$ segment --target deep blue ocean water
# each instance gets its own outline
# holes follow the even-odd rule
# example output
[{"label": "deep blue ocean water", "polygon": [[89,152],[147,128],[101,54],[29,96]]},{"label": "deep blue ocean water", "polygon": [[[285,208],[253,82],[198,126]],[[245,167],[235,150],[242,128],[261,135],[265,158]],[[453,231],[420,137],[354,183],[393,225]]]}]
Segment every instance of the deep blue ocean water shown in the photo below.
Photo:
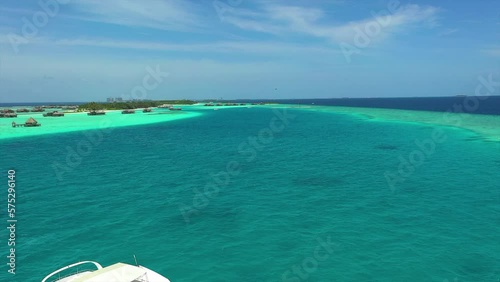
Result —
[{"label": "deep blue ocean water", "polygon": [[[16,169],[18,204],[17,219],[17,275],[7,275],[7,265],[3,263],[0,281],[40,281],[45,275],[59,267],[81,260],[94,260],[106,265],[120,261],[132,263],[134,253],[140,263],[165,275],[173,281],[319,281],[500,281],[500,173],[500,145],[496,142],[488,142],[470,131],[412,123],[374,121],[351,115],[289,109],[288,113],[294,116],[283,130],[269,135],[270,122],[277,119],[272,109],[255,107],[205,111],[201,117],[158,124],[117,128],[103,135],[102,141],[86,152],[79,163],[67,164],[68,150],[77,149],[80,141],[89,139],[81,132],[0,141],[3,194],[6,199],[7,169]],[[384,175],[388,172],[397,173],[401,157],[407,159],[416,149],[415,141],[427,139],[437,127],[448,137],[445,142],[439,143],[418,167],[391,190]],[[8,254],[6,228],[0,228],[1,254],[5,261]],[[187,223],[180,210],[194,204],[198,207]],[[222,176],[235,161],[239,164],[239,173],[226,179]],[[210,196],[200,196],[206,186],[212,187]],[[86,136],[97,136],[96,131],[89,131]],[[6,224],[5,209],[1,219]]]},{"label": "deep blue ocean water", "polygon": [[[466,112],[474,114],[500,115],[500,96],[484,96],[480,97],[472,96],[453,96],[449,97],[415,97],[393,98],[343,98],[321,99],[302,99],[274,100],[279,103],[294,104],[310,104],[332,106],[359,107],[395,109],[423,111],[449,112]],[[467,110],[463,105],[468,104],[473,110]],[[454,105],[461,105],[461,108],[455,109]],[[481,105],[475,109],[476,103]]]}]

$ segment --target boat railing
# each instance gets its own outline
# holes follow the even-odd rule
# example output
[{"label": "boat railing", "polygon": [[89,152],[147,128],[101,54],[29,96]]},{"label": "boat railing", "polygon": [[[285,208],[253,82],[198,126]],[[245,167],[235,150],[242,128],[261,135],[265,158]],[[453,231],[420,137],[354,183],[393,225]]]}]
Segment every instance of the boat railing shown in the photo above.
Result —
[{"label": "boat railing", "polygon": [[[92,264],[98,269],[96,270],[102,269],[102,267],[99,263],[91,261],[83,261],[81,262],[75,263],[64,267],[57,270],[51,273],[45,277],[42,281],[43,282],[52,282],[57,281],[62,279],[76,274],[85,272],[90,271],[95,271],[95,269],[92,269],[88,267],[82,268],[78,267],[79,265],[88,264]],[[69,269],[76,267],[76,272],[71,273],[63,276],[61,276],[61,272],[62,272]],[[50,280],[49,279],[56,275],[57,274],[58,274],[56,279]]]},{"label": "boat railing", "polygon": [[59,275],[58,274],[57,278],[53,278],[53,280],[47,280],[47,282],[56,282],[68,277],[73,276],[77,274],[88,272],[91,272],[96,270],[89,267],[87,268],[77,268],[77,270],[75,272],[69,273],[65,275],[60,275],[60,272]]}]

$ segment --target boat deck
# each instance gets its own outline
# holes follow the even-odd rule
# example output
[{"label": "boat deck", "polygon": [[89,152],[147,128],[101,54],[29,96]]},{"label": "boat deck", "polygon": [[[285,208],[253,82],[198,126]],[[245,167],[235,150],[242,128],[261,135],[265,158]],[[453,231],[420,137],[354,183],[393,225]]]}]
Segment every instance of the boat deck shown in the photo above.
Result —
[{"label": "boat deck", "polygon": [[[170,282],[168,279],[157,273],[143,266],[135,266],[122,263],[118,263],[104,268],[98,263],[89,261],[85,261],[66,266],[53,272],[44,278],[41,282],[49,282],[53,281],[62,282],[120,282]],[[61,277],[61,273],[69,269],[73,269],[78,266],[89,263],[94,264],[97,268],[97,270],[89,270],[85,269],[69,275]]]}]

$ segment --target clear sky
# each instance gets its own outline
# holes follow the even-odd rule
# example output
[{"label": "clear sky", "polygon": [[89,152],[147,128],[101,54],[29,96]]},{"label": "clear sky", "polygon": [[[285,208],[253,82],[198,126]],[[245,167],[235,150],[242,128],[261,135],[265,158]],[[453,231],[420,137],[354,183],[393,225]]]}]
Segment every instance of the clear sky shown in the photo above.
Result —
[{"label": "clear sky", "polygon": [[[0,102],[102,101],[109,97],[126,97],[146,80],[149,86],[143,97],[148,99],[257,98],[403,97],[410,96],[448,96],[473,93],[479,76],[500,71],[500,0],[395,1],[313,0],[307,1],[287,0],[202,0],[198,1],[148,0],[1,0],[0,8]],[[148,76],[147,67],[160,70],[158,84]]]}]

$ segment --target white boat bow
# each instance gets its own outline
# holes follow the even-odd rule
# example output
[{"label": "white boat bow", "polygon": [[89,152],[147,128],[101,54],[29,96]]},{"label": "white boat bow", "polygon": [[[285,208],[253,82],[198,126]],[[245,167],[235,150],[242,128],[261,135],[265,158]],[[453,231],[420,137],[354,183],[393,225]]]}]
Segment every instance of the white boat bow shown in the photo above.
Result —
[{"label": "white boat bow", "polygon": [[[123,263],[117,263],[103,268],[99,263],[91,261],[83,261],[66,266],[55,271],[46,276],[41,282],[55,282],[53,281],[62,282],[170,282],[168,279],[152,270],[140,265],[136,266]],[[90,270],[78,271],[78,267],[85,264],[92,264],[98,269],[94,270]],[[75,268],[77,268],[77,271],[66,276],[60,277],[61,273]]]}]

